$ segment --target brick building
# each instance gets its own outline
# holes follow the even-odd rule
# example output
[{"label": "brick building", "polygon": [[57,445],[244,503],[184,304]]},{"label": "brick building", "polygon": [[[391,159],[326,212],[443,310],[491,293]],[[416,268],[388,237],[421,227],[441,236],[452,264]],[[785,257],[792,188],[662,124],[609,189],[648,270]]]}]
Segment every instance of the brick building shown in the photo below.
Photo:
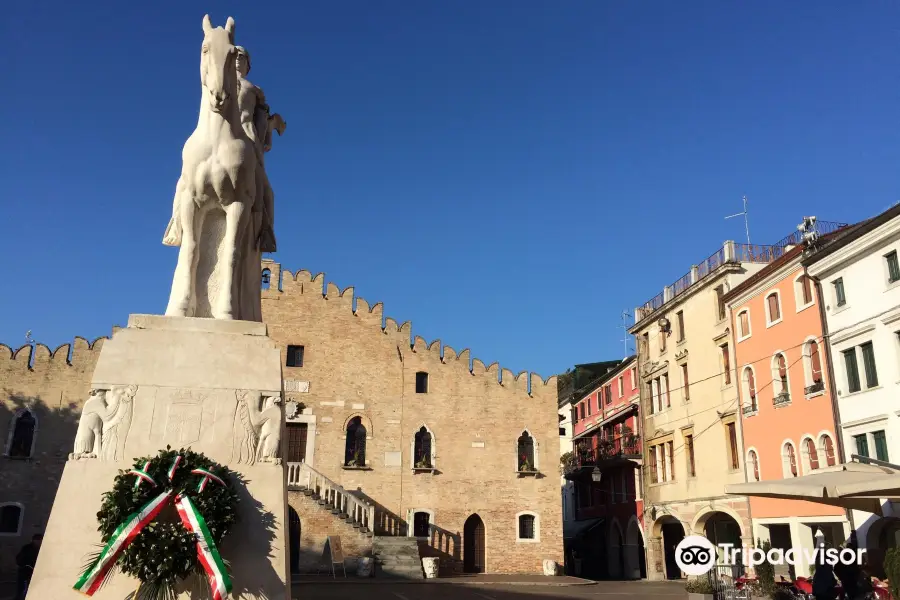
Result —
[{"label": "brick building", "polygon": [[[347,559],[383,550],[403,536],[423,555],[440,556],[442,572],[540,573],[544,558],[563,563],[562,526],[558,472],[559,458],[556,376],[545,380],[529,372],[516,374],[443,345],[410,336],[410,324],[383,317],[381,304],[372,304],[305,271],[293,274],[271,261],[263,261],[262,306],[270,337],[282,347],[286,424],[282,450],[289,487],[292,568],[303,569],[320,558],[327,535],[340,535]],[[41,344],[27,346],[0,358],[0,386],[3,401],[0,428],[8,433],[6,455],[30,444],[30,452],[2,460],[0,482],[0,571],[12,570],[14,553],[46,522],[65,459],[71,450],[81,404],[87,398],[89,381],[104,339],[90,343],[77,337],[72,350],[66,344],[53,352]]]}]

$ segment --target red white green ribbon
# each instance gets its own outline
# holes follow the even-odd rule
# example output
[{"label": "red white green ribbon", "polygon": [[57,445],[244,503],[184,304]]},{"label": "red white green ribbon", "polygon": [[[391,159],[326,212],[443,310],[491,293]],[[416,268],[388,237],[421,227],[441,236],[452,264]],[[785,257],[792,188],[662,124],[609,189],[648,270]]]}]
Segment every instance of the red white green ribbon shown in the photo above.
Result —
[{"label": "red white green ribbon", "polygon": [[[214,600],[223,600],[227,598],[232,588],[232,583],[203,517],[188,497],[180,494],[176,498],[175,505],[184,526],[196,535],[197,555],[206,572]],[[217,478],[209,474],[212,478]]]},{"label": "red white green ribbon", "polygon": [[[102,584],[107,574],[118,558],[145,526],[154,520],[170,499],[173,492],[169,490],[152,499],[136,512],[130,515],[126,519],[114,532],[99,556],[96,560],[81,577],[75,585],[74,589],[89,596],[93,595]],[[139,476],[138,483],[142,480]]]},{"label": "red white green ribbon", "polygon": [[182,455],[177,455],[167,473],[167,476],[170,482],[173,480],[174,474],[177,469],[180,465],[183,459]]},{"label": "red white green ribbon", "polygon": [[154,479],[149,475],[148,470],[150,465],[150,461],[146,461],[142,469],[132,469],[128,472],[137,476],[134,486],[135,489],[139,488],[140,484],[144,481],[148,482],[155,487],[156,483]]},{"label": "red white green ribbon", "polygon": [[203,477],[197,489],[198,493],[203,492],[205,488],[207,483],[210,479],[224,486],[226,485],[224,481],[219,477],[214,474],[210,471],[200,468],[196,468],[191,471],[192,474],[202,475]]}]

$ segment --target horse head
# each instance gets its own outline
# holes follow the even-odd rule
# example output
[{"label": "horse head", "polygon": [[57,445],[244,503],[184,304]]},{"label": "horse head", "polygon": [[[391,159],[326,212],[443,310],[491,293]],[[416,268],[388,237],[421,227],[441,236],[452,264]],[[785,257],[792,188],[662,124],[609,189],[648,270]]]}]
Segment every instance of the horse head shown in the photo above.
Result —
[{"label": "horse head", "polygon": [[203,26],[204,36],[201,53],[201,83],[211,110],[218,113],[223,112],[231,101],[236,97],[237,89],[237,77],[235,65],[234,27],[235,23],[232,17],[228,17],[225,27],[213,27],[208,14],[203,17]]}]

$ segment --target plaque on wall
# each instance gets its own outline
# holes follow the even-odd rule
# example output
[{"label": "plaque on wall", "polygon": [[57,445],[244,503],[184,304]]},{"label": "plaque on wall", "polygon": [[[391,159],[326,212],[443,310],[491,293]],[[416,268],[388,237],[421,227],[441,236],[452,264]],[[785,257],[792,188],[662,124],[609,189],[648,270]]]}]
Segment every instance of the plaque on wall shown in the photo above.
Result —
[{"label": "plaque on wall", "polygon": [[309,388],[310,382],[291,379],[284,379],[284,391],[286,392],[309,393]]}]

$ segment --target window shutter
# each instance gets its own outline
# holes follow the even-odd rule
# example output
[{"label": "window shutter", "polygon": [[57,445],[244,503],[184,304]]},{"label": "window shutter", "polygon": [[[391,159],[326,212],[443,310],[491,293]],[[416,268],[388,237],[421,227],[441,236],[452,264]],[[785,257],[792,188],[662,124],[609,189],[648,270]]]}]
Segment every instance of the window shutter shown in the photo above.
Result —
[{"label": "window shutter", "polygon": [[888,461],[888,451],[884,429],[873,433],[874,443],[875,443],[876,459],[882,461]]},{"label": "window shutter", "polygon": [[869,457],[867,434],[853,435],[857,451],[856,453],[861,456],[865,457]]},{"label": "window shutter", "polygon": [[819,350],[818,343],[814,341],[810,343],[810,358],[812,375],[812,379],[814,383],[822,382],[821,361]]},{"label": "window shutter", "polygon": [[856,392],[861,390],[855,347],[842,352],[844,359],[849,392]]},{"label": "window shutter", "polygon": [[870,341],[860,346],[862,352],[866,377],[867,388],[878,386],[878,380],[873,345]]}]

